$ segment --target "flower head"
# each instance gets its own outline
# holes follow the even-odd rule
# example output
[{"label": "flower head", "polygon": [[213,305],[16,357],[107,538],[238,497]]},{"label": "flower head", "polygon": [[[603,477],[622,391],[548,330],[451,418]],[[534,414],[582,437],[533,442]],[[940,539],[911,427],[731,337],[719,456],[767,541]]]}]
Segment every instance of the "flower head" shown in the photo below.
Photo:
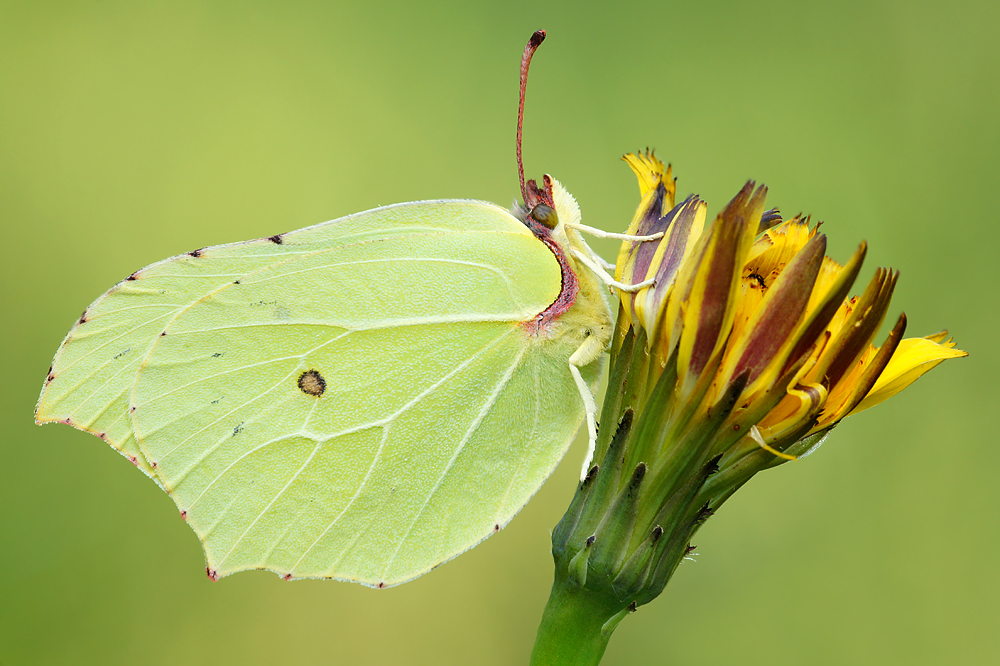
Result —
[{"label": "flower head", "polygon": [[705,225],[707,205],[694,195],[677,204],[671,170],[649,152],[624,158],[638,178],[641,200],[628,232],[641,237],[663,232],[658,241],[625,241],[618,256],[616,279],[633,285],[655,277],[655,285],[622,296],[613,345],[611,371],[593,466],[552,537],[558,583],[597,602],[617,617],[657,596],[687,552],[691,536],[724,501],[759,471],[788,462],[815,449],[841,419],[891,397],[945,359],[964,356],[943,334],[903,340],[906,318],[902,314],[879,347],[873,341],[887,313],[899,273],[880,267],[859,296],[849,297],[867,251],[863,242],[844,265],[826,256],[826,236],[806,217],[784,220],[776,209],[766,209],[767,188],[748,182],[710,225]]}]

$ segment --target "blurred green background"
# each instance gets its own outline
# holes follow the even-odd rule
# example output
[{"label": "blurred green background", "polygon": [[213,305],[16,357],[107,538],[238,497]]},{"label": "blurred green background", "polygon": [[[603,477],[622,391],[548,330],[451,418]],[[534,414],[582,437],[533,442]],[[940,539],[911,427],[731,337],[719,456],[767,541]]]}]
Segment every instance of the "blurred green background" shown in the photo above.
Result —
[{"label": "blurred green background", "polygon": [[879,264],[902,271],[892,312],[907,311],[911,337],[949,328],[972,357],[947,363],[890,402],[844,423],[818,455],[758,477],[701,530],[696,563],[684,562],[666,594],[623,622],[610,644],[605,664],[1000,664],[999,451],[996,445],[998,283],[997,163],[1000,144],[1000,6],[996,2],[681,3],[486,3],[182,2],[1,3],[0,8],[0,222],[3,226],[0,433],[0,664],[336,663],[341,664],[525,664],[551,581],[548,535],[572,495],[582,441],[538,496],[503,533],[414,583],[383,591],[322,581],[287,582],[257,571],[210,583],[198,543],[167,496],[100,440],[66,427],[35,427],[31,413],[52,355],[80,311],[114,283],[149,262],[207,245],[270,235],[384,204],[427,198],[477,198],[509,204],[518,191],[513,147],[519,56],[532,30],[548,29],[529,87],[524,149],[528,175],[554,174],[580,199],[586,222],[613,231],[625,227],[638,201],[634,178],[618,156],[649,145],[675,166],[680,195],[698,191],[717,211],[749,177],[767,182],[774,206],[823,218],[833,257],[845,260],[862,237],[871,243],[864,281]]}]

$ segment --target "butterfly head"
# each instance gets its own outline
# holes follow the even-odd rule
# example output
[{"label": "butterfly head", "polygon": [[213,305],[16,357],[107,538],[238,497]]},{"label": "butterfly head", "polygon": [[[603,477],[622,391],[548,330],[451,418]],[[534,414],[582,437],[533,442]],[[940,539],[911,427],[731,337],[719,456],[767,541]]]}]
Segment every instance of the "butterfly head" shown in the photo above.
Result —
[{"label": "butterfly head", "polygon": [[579,224],[581,218],[579,207],[574,197],[556,180],[546,174],[543,178],[543,186],[539,187],[533,179],[526,182],[524,204],[515,202],[512,213],[520,220],[537,236],[553,236],[564,242],[565,225]]}]

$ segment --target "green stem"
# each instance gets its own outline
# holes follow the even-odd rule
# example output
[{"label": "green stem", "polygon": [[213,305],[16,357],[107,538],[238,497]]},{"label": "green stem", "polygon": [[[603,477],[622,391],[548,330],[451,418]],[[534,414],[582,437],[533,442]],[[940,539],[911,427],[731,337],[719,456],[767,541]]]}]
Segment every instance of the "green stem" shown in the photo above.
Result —
[{"label": "green stem", "polygon": [[626,609],[620,608],[618,603],[608,604],[609,600],[570,581],[566,575],[558,572],[540,624],[530,664],[534,666],[595,666],[600,663],[613,630],[626,613]]}]

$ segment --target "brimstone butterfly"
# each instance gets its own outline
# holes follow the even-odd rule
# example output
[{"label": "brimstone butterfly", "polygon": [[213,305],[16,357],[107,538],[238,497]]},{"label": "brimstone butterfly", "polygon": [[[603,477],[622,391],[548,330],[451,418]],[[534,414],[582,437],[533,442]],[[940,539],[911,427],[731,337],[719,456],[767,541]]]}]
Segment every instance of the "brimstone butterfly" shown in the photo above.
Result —
[{"label": "brimstone butterfly", "polygon": [[613,325],[604,283],[610,279],[582,238],[578,205],[556,180],[524,183],[520,141],[527,65],[545,33],[539,30],[524,50],[518,129],[518,164],[525,204],[518,217],[494,204],[468,200],[424,201],[384,207],[269,238],[206,248],[156,263],[130,275],[87,308],[58,350],[36,409],[37,422],[64,422],[102,437],[167,490],[203,543],[211,578],[246,569],[268,569],[286,577],[330,577],[382,587],[413,579],[500,530],[547,479],[587,415],[593,447],[596,409],[593,397]]}]

